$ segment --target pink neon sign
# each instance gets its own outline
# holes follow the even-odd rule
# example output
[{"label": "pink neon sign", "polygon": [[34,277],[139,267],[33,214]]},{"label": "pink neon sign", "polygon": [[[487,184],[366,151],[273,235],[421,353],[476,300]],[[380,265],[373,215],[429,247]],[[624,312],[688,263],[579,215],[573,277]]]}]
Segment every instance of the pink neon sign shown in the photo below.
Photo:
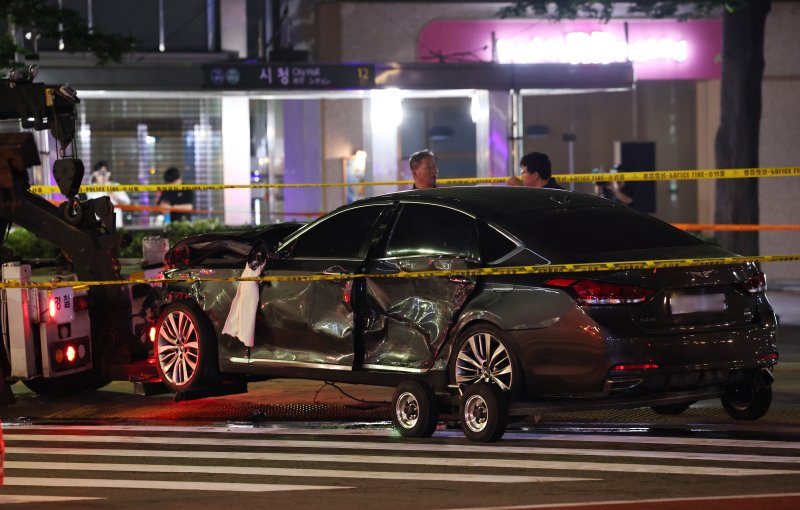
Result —
[{"label": "pink neon sign", "polygon": [[636,80],[691,79],[718,79],[721,75],[720,61],[722,38],[720,20],[697,20],[682,22],[671,20],[630,20],[626,22],[613,20],[606,24],[593,20],[555,22],[538,19],[520,20],[441,20],[428,23],[420,32],[417,43],[417,60],[428,62],[442,60],[449,62],[492,61],[492,32],[495,36],[498,61],[502,63],[594,63],[598,64],[631,60],[634,64]]}]

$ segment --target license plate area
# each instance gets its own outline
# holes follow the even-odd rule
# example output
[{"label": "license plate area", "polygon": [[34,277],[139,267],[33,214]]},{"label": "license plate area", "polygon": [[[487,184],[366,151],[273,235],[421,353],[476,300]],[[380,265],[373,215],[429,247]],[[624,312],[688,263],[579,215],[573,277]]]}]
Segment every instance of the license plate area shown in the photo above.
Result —
[{"label": "license plate area", "polygon": [[670,309],[672,316],[699,313],[722,313],[727,310],[727,306],[725,294],[721,293],[697,294],[691,294],[678,292],[670,294],[669,299]]}]

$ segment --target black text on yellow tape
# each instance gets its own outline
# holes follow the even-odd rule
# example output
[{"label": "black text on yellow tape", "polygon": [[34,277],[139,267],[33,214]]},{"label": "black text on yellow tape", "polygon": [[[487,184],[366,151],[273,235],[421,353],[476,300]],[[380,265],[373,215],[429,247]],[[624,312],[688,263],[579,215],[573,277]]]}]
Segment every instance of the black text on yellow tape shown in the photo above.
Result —
[{"label": "black text on yellow tape", "polygon": [[[740,178],[800,176],[800,167],[778,167],[774,168],[759,168],[688,170],[667,170],[642,172],[594,173],[570,174],[554,174],[557,181],[566,182],[654,181],[675,180],[726,179]],[[347,183],[243,184],[192,184],[172,185],[164,184],[142,185],[89,185],[81,187],[80,192],[104,192],[108,193],[117,191],[134,192],[146,192],[192,190],[252,189],[329,187],[407,185],[414,184],[411,180]],[[505,183],[508,177],[486,177],[482,178],[466,178],[438,179],[437,183],[463,185],[488,184]],[[31,186],[30,191],[37,194],[58,193],[59,189],[55,186]]]},{"label": "black text on yellow tape", "polygon": [[380,274],[327,275],[323,274],[307,275],[272,275],[256,277],[237,277],[223,278],[206,276],[182,278],[133,278],[129,280],[97,281],[24,282],[12,281],[0,282],[0,288],[34,288],[49,289],[61,287],[121,285],[138,283],[155,284],[163,283],[224,282],[249,281],[272,282],[335,281],[358,278],[415,278],[461,276],[475,276],[569,273],[677,268],[684,267],[729,265],[749,263],[758,263],[800,261],[800,253],[787,255],[682,259],[563,264],[469,268],[453,270],[442,270]]}]

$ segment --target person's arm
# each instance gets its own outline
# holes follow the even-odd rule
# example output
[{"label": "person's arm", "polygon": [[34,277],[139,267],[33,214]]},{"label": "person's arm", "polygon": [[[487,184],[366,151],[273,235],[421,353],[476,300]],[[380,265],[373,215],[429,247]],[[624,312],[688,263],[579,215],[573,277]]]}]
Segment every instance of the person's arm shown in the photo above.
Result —
[{"label": "person's arm", "polygon": [[622,203],[626,205],[631,205],[634,200],[632,196],[623,191],[624,185],[619,181],[612,181],[612,185],[611,188],[616,198]]},{"label": "person's arm", "polygon": [[519,186],[523,185],[523,184],[522,180],[518,177],[514,176],[510,176],[507,181],[506,184],[510,186]]}]

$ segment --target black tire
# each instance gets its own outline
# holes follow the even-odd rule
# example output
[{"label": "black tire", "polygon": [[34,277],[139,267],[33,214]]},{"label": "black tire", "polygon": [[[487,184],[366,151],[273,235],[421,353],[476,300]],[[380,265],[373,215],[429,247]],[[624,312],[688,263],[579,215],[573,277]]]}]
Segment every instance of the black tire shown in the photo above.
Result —
[{"label": "black tire", "polygon": [[398,385],[392,399],[392,421],[395,427],[402,436],[413,438],[426,438],[431,436],[435,431],[439,416],[439,402],[433,390],[426,384],[411,380],[407,380]]},{"label": "black tire", "polygon": [[[491,382],[502,390],[510,393],[514,400],[524,399],[525,393],[525,386],[519,364],[505,333],[497,327],[487,323],[481,323],[469,327],[460,334],[450,366],[450,376],[452,384],[457,384],[463,392],[470,386],[480,381]],[[483,366],[479,368],[475,363],[482,364],[489,356],[485,356],[485,345],[486,341],[493,352],[498,348],[504,351],[501,355],[493,357],[490,366]]]},{"label": "black tire", "polygon": [[158,321],[154,348],[157,369],[163,383],[173,392],[185,391],[205,387],[215,382],[219,376],[216,334],[210,320],[196,303],[190,300],[181,300],[166,306],[162,311]]},{"label": "black tire", "polygon": [[685,403],[667,404],[665,405],[651,406],[651,409],[656,413],[662,415],[677,415],[681,414],[686,411],[689,407],[696,402],[687,402]]},{"label": "black tire", "polygon": [[772,399],[772,387],[770,386],[759,388],[752,382],[749,382],[740,384],[729,389],[727,393],[721,397],[722,405],[729,416],[736,420],[745,420],[749,421],[756,420],[764,416],[768,411],[771,405]]},{"label": "black tire", "polygon": [[478,442],[494,442],[500,439],[506,430],[508,415],[507,395],[496,385],[481,381],[468,387],[461,398],[459,412],[462,430],[468,439]]},{"label": "black tire", "polygon": [[63,397],[75,395],[98,389],[110,382],[107,378],[102,376],[97,369],[92,369],[87,371],[53,378],[38,378],[27,380],[23,380],[23,384],[32,391],[40,395],[56,397]]}]

